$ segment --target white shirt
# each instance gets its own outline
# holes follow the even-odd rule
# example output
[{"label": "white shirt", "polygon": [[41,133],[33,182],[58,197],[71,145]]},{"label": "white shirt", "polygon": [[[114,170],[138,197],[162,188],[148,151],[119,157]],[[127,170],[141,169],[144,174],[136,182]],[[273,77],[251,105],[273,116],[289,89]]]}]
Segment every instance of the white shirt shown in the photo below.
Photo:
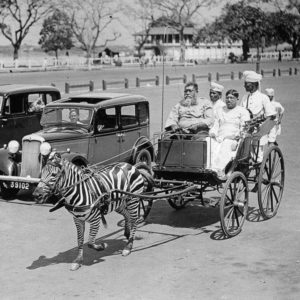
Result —
[{"label": "white shirt", "polygon": [[219,108],[226,106],[225,102],[221,99],[219,99],[215,102],[212,102],[214,116],[216,116],[216,113]]},{"label": "white shirt", "polygon": [[219,108],[217,111],[214,124],[210,131],[210,135],[214,134],[219,142],[225,139],[225,138],[234,139],[235,137],[240,135],[242,128],[246,121],[250,120],[250,116],[248,111],[244,107],[238,106],[232,109],[228,109],[225,105],[225,107]]},{"label": "white shirt", "polygon": [[274,108],[271,104],[269,97],[266,95],[257,90],[253,94],[249,93],[248,95],[244,95],[241,102],[241,106],[248,109],[252,112],[254,118],[260,115],[263,115],[267,117],[276,114],[276,112]]}]

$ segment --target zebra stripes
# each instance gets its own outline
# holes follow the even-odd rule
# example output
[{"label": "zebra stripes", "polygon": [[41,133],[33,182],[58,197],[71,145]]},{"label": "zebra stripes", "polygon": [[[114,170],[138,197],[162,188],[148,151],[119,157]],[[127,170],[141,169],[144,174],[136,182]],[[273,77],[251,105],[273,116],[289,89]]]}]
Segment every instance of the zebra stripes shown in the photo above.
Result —
[{"label": "zebra stripes", "polygon": [[[121,163],[114,165],[105,167],[99,171],[88,169],[88,171],[78,168],[77,166],[62,158],[58,154],[54,154],[48,161],[42,171],[41,180],[33,194],[38,199],[40,203],[44,203],[52,195],[58,195],[64,201],[64,205],[68,211],[72,214],[77,231],[78,249],[78,255],[71,266],[71,270],[76,270],[83,264],[83,247],[85,226],[85,222],[90,223],[90,228],[88,246],[96,250],[104,250],[104,243],[95,244],[95,239],[99,229],[101,220],[103,216],[103,203],[105,203],[105,197],[109,199],[107,210],[109,212],[116,211],[125,217],[125,226],[124,235],[129,240],[122,253],[124,255],[130,254],[133,246],[133,242],[137,226],[139,203],[138,195],[144,191],[145,187],[145,177],[133,166],[127,163]],[[129,197],[121,194],[117,191],[125,191],[137,195],[137,197]]]}]

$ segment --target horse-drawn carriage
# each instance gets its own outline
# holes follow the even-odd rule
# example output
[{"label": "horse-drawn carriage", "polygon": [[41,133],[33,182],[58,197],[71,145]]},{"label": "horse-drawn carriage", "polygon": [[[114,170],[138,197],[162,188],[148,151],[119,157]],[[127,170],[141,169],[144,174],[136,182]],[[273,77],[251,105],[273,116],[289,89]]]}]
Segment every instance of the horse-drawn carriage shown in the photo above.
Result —
[{"label": "horse-drawn carriage", "polygon": [[229,237],[237,235],[241,230],[248,213],[249,197],[249,192],[256,192],[261,216],[266,220],[276,215],[283,194],[285,173],[283,155],[277,144],[265,147],[262,161],[259,161],[259,146],[261,137],[268,133],[275,124],[275,120],[259,118],[246,123],[242,136],[239,140],[235,158],[228,163],[225,169],[226,179],[220,179],[215,171],[210,168],[210,137],[195,140],[192,135],[179,133],[174,134],[171,138],[168,133],[162,133],[158,139],[158,146],[156,163],[153,167],[155,182],[155,190],[149,194],[149,204],[145,206],[145,218],[149,213],[153,200],[165,198],[174,209],[180,209],[184,207],[191,201],[198,199],[204,204],[203,193],[214,190],[219,191],[221,195],[214,205],[219,204],[219,209],[221,226],[225,235]]},{"label": "horse-drawn carriage", "polygon": [[283,194],[285,173],[282,152],[276,144],[265,148],[262,161],[259,160],[260,139],[276,124],[274,120],[261,120],[257,119],[248,122],[238,143],[235,158],[228,163],[225,169],[228,178],[219,178],[217,172],[210,168],[209,137],[194,139],[192,135],[185,136],[178,134],[172,137],[164,133],[159,136],[156,164],[152,166],[152,171],[145,163],[140,163],[134,166],[126,163],[120,163],[110,166],[104,166],[96,169],[89,167],[82,169],[62,158],[54,152],[50,153],[51,147],[47,147],[49,156],[42,170],[41,179],[34,194],[43,203],[54,194],[60,199],[50,211],[64,207],[73,215],[78,235],[78,255],[70,268],[74,271],[81,266],[83,259],[83,248],[84,222],[90,222],[90,228],[89,247],[98,250],[104,249],[104,244],[95,244],[95,238],[98,231],[101,218],[105,224],[104,214],[114,210],[123,215],[125,220],[125,227],[124,234],[128,241],[122,253],[127,256],[132,250],[134,237],[137,226],[140,221],[144,221],[150,212],[153,202],[158,199],[166,199],[173,208],[180,209],[197,198],[204,204],[203,193],[213,190],[218,190],[222,194],[218,201],[219,206],[221,226],[225,235],[229,237],[237,235],[241,230],[248,213],[250,184],[255,184],[251,190],[257,192],[260,213],[264,219],[269,219],[276,215]]}]

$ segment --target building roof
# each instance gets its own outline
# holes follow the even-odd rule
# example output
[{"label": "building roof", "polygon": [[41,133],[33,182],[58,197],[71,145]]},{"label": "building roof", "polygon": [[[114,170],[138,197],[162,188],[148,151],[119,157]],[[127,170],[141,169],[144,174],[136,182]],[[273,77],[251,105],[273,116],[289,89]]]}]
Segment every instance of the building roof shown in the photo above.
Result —
[{"label": "building roof", "polygon": [[[149,35],[165,35],[174,34],[178,34],[178,32],[176,29],[168,27],[152,27],[150,30]],[[194,35],[195,31],[196,30],[192,27],[185,27],[184,30],[184,35]],[[134,34],[135,36],[139,36],[147,34],[145,30]]]}]

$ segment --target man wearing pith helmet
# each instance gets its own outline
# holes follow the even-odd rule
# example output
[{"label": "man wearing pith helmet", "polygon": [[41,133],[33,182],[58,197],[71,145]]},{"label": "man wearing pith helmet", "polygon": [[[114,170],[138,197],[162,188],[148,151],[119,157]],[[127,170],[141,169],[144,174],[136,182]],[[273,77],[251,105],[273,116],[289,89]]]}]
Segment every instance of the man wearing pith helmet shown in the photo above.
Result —
[{"label": "man wearing pith helmet", "polygon": [[275,110],[272,106],[268,97],[264,94],[260,92],[259,88],[260,82],[262,78],[262,75],[257,73],[253,71],[245,71],[243,74],[244,81],[244,85],[245,89],[248,94],[244,95],[241,102],[241,106],[242,106],[248,109],[253,118],[257,117],[261,115],[268,117],[276,114]]},{"label": "man wearing pith helmet", "polygon": [[221,107],[225,107],[225,103],[222,99],[222,93],[225,87],[220,84],[213,82],[211,82],[210,85],[210,89],[209,93],[210,99],[212,103],[214,115],[216,115],[216,111]]}]

